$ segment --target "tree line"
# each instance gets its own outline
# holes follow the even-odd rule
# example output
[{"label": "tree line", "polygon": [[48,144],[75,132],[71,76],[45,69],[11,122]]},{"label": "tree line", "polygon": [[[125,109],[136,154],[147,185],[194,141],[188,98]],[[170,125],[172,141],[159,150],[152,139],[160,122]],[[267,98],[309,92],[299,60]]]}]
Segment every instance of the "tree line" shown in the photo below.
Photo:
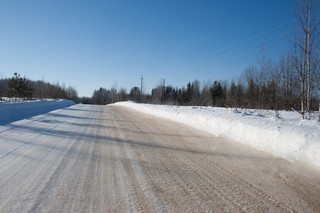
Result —
[{"label": "tree line", "polygon": [[143,95],[141,92],[140,88],[136,87],[132,87],[129,93],[126,92],[128,91],[124,88],[119,89],[121,90],[117,90],[114,86],[110,89],[103,88],[101,87],[93,92],[92,96],[89,98],[90,97],[85,97],[81,98],[81,102],[84,104],[93,104],[104,105],[122,101],[127,101],[129,100],[139,102],[146,102],[146,97],[148,97],[151,95]]},{"label": "tree line", "polygon": [[14,73],[13,77],[10,78],[0,79],[0,97],[11,97],[25,99],[67,99],[72,100],[76,102],[79,102],[78,94],[76,89],[70,86],[66,87],[58,83],[54,84],[46,82],[42,80],[36,80],[38,81],[31,80],[25,77],[22,77],[19,73]]},{"label": "tree line", "polygon": [[[188,83],[185,87],[179,88],[178,87],[166,86],[161,82],[157,87],[153,89],[150,96],[147,95],[145,100],[150,103],[163,104],[188,105],[196,105],[239,108],[272,109],[275,110],[296,110],[301,112],[302,108],[301,103],[301,80],[299,70],[296,70],[296,58],[292,53],[288,53],[275,62],[262,55],[258,63],[248,66],[239,78],[230,81],[226,80],[222,80],[210,82],[201,83],[197,80]],[[314,78],[312,77],[310,97],[309,110],[318,110],[320,99],[320,73],[318,68],[313,74]]]}]

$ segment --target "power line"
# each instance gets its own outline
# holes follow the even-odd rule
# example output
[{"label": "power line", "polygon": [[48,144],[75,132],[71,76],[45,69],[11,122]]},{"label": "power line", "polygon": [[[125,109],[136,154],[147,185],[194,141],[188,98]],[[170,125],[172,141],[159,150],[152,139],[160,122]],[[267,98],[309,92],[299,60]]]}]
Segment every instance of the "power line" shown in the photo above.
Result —
[{"label": "power line", "polygon": [[[179,65],[171,69],[183,68],[184,66],[185,68],[189,67],[198,66],[211,61],[224,61],[230,54],[230,52],[226,52],[221,55],[218,56],[218,60],[217,58],[212,58],[210,59],[209,57],[222,52],[231,48],[233,48],[240,45],[257,38],[269,33],[277,30],[294,22],[294,19],[291,20],[285,23],[272,28],[263,32],[254,35],[237,42],[232,44],[228,46],[214,51],[210,53],[194,59],[185,63],[181,65]],[[264,42],[272,40],[290,33],[294,32],[294,30],[292,30],[280,34],[275,36],[271,38],[265,39],[263,40],[247,46],[247,47],[235,50],[233,53],[243,51],[253,46],[255,46]]]},{"label": "power line", "polygon": [[[294,32],[296,30],[290,30],[292,31],[285,32],[281,34],[263,40],[249,45],[248,46],[237,49],[230,52],[226,52],[223,54],[222,54],[215,58],[212,58],[206,61],[200,61],[197,63],[195,63],[188,67],[198,67],[205,63],[213,64],[216,63],[227,60],[227,59],[235,57],[236,55],[241,53],[242,55],[244,52],[251,51],[256,51],[256,49],[252,50],[253,47],[263,44],[264,42],[271,41],[275,39],[283,36],[290,33]],[[274,42],[269,42],[268,45],[273,45],[271,44],[275,43],[280,41],[276,41]]]}]

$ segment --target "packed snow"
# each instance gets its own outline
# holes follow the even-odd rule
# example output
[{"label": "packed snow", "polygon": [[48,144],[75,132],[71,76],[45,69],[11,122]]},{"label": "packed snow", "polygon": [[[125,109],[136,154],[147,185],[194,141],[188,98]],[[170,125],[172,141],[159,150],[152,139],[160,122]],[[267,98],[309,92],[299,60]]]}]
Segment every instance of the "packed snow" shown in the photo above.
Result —
[{"label": "packed snow", "polygon": [[259,150],[263,150],[290,161],[299,161],[320,169],[320,124],[318,121],[318,112],[313,112],[311,120],[302,120],[300,114],[296,112],[279,111],[277,114],[276,111],[266,110],[233,109],[210,107],[175,106],[163,105],[140,104],[131,102],[119,102],[118,105],[126,106],[139,111],[185,124],[198,129],[211,133],[216,136],[226,137],[240,143],[249,145]]},{"label": "packed snow", "polygon": [[[27,118],[38,115],[46,113],[53,110],[59,109],[73,105],[74,105],[74,101],[65,100],[59,99],[61,100],[55,100],[51,99],[49,100],[36,100],[32,101],[12,102],[13,101],[0,102],[0,125],[8,124],[9,123]],[[2,100],[6,100],[8,99],[4,99]]]}]

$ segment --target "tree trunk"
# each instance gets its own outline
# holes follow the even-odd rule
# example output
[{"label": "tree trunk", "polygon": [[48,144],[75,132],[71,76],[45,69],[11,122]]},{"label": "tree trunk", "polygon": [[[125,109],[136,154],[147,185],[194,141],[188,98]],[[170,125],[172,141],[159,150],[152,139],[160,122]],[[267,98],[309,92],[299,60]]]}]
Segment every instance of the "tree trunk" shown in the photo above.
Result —
[{"label": "tree trunk", "polygon": [[320,102],[319,104],[319,109],[318,114],[319,112],[319,117],[318,121],[320,122]]},{"label": "tree trunk", "polygon": [[311,46],[310,41],[311,31],[310,27],[311,17],[311,1],[309,0],[308,3],[308,11],[306,27],[306,56],[305,54],[306,60],[306,73],[307,77],[306,82],[306,105],[307,119],[310,120],[310,111],[311,93],[311,66],[310,68],[311,60]]},{"label": "tree trunk", "polygon": [[306,41],[304,43],[304,59],[303,64],[301,68],[301,74],[300,91],[300,97],[301,107],[301,111],[302,119],[305,119],[305,98],[306,100],[305,92],[306,82],[305,84],[306,78],[305,80],[306,72]]}]

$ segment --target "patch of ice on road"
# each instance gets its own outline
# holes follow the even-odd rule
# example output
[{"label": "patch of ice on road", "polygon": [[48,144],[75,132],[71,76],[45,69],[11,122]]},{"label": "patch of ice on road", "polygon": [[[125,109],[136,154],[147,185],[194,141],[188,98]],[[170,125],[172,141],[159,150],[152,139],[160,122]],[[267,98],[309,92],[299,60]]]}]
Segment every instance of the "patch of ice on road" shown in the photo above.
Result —
[{"label": "patch of ice on road", "polygon": [[240,143],[249,145],[257,149],[269,152],[279,157],[292,161],[298,161],[306,163],[320,169],[320,124],[317,120],[317,113],[314,113],[311,120],[301,120],[300,115],[296,112],[281,111],[277,113],[274,111],[264,110],[233,109],[210,107],[175,106],[161,105],[141,104],[130,102],[120,102],[116,105],[126,106],[139,111],[182,123],[201,130],[211,133],[215,135],[229,138]]}]

